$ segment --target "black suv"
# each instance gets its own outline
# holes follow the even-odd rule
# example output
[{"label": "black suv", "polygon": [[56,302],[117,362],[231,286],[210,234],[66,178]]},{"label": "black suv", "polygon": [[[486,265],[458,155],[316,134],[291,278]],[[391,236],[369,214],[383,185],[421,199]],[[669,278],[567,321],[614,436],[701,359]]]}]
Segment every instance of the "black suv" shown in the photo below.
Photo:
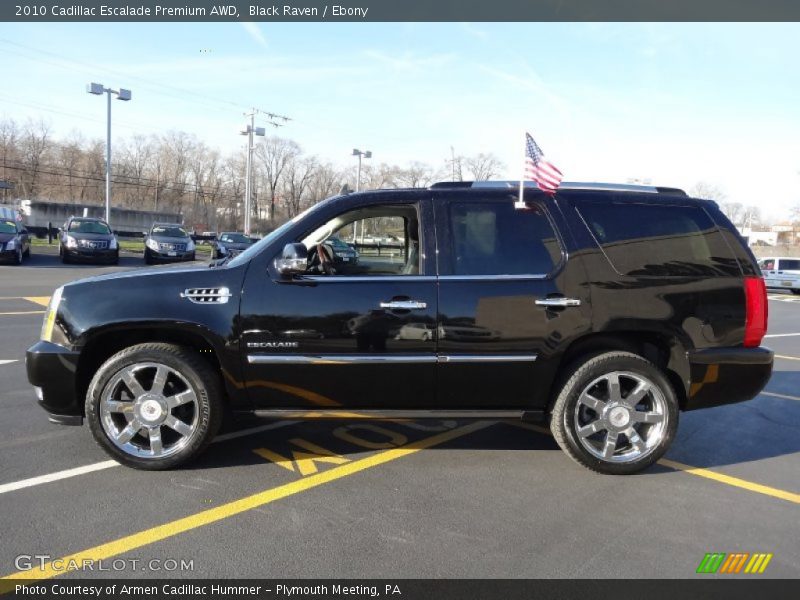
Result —
[{"label": "black suv", "polygon": [[[514,182],[435,184],[429,189],[385,190],[332,197],[279,228],[235,258],[211,268],[117,273],[68,284],[55,291],[45,316],[41,340],[27,351],[27,374],[52,422],[80,425],[85,417],[98,443],[118,461],[141,469],[169,469],[195,456],[215,437],[225,409],[271,416],[306,414],[340,416],[342,408],[367,416],[510,417],[547,420],[561,448],[576,461],[593,470],[615,474],[635,473],[653,463],[667,450],[676,433],[679,412],[753,399],[772,375],[773,352],[760,346],[767,324],[767,293],[755,260],[734,227],[713,202],[691,198],[677,189],[591,184],[565,184],[552,199],[529,186],[520,204]],[[361,253],[357,266],[339,273],[324,243],[331,236],[349,239],[354,228],[396,238],[397,253]],[[428,335],[410,335],[411,328],[419,328]]]},{"label": "black suv", "polygon": [[103,262],[113,264],[119,264],[119,249],[117,239],[108,224],[100,218],[72,217],[68,219],[59,232],[59,254],[63,263],[69,263],[74,261],[91,262]]}]

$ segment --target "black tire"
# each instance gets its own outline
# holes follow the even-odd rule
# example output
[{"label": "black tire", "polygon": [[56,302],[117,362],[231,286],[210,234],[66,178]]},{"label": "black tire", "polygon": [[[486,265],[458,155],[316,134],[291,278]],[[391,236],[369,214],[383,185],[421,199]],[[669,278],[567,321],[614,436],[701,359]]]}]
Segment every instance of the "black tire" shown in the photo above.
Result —
[{"label": "black tire", "polygon": [[69,264],[70,261],[68,256],[66,252],[60,247],[59,253],[60,251],[61,262],[64,264]]},{"label": "black tire", "polygon": [[17,266],[19,266],[23,264],[23,259],[24,253],[21,247],[16,250],[17,251],[15,255],[14,262]]},{"label": "black tire", "polygon": [[118,265],[119,263],[119,253],[117,252],[114,257],[111,261],[110,264],[113,265]]},{"label": "black tire", "polygon": [[27,258],[29,258],[31,254],[31,246],[29,245],[26,250],[25,249],[24,256]]},{"label": "black tire", "polygon": [[144,256],[144,260],[145,264],[150,265],[154,264],[154,262],[150,254],[145,249]]},{"label": "black tire", "polygon": [[795,295],[800,295],[800,289],[792,289],[791,292]]},{"label": "black tire", "polygon": [[[145,343],[132,346],[121,351],[109,358],[98,370],[91,382],[86,396],[85,407],[86,418],[95,440],[108,454],[121,463],[134,468],[146,470],[164,470],[174,468],[197,457],[213,439],[219,430],[223,417],[222,387],[218,374],[194,351],[185,347],[163,343]],[[100,404],[104,390],[108,394],[107,387],[125,368],[143,363],[156,363],[178,372],[188,383],[196,398],[196,405],[191,408],[197,412],[191,431],[186,437],[185,443],[174,453],[164,457],[148,457],[136,456],[120,448],[111,440],[102,421]],[[169,415],[174,408],[167,411]]]},{"label": "black tire", "polygon": [[[629,352],[613,351],[582,358],[572,363],[564,372],[551,413],[551,430],[557,443],[566,454],[584,467],[599,473],[621,475],[639,472],[656,462],[669,448],[677,431],[679,408],[677,398],[672,385],[660,369],[642,357]],[[603,385],[602,378],[616,373],[625,379],[630,374],[649,382],[660,395],[648,392],[644,401],[660,402],[660,408],[657,412],[663,415],[663,422],[659,425],[640,425],[636,435],[646,426],[653,435],[653,445],[636,458],[634,445],[623,432],[615,439],[623,441],[621,450],[615,450],[610,459],[597,456],[585,448],[583,444],[593,445],[599,436],[601,445],[604,434],[610,437],[611,429],[600,428],[595,434],[581,436],[587,442],[581,442],[577,432],[580,415],[593,415],[599,422],[601,414],[588,409],[584,403],[579,405],[579,397],[592,383],[600,380],[599,386]],[[633,456],[621,463],[623,456],[614,457],[617,451],[624,453],[626,447]],[[622,417],[624,425],[632,427],[631,413]],[[610,401],[610,384],[608,388],[609,397],[603,405],[609,408],[615,404]],[[621,392],[630,396],[630,390]]]}]

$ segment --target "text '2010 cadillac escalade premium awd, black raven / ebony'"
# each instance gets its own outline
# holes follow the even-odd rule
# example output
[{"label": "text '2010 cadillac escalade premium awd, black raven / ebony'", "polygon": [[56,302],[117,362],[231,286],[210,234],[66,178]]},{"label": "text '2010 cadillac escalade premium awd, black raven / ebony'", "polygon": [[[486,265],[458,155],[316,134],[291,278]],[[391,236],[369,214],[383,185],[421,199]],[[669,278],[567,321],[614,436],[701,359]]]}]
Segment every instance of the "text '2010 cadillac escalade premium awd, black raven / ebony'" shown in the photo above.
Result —
[{"label": "text '2010 cadillac escalade premium awd, black raven / ebony'", "polygon": [[[691,198],[679,190],[626,185],[568,184],[550,198],[531,186],[524,191],[525,208],[519,208],[516,185],[504,182],[436,184],[429,189],[384,190],[333,197],[309,209],[233,259],[210,267],[118,273],[79,281],[55,290],[45,317],[40,341],[27,351],[27,371],[42,406],[56,423],[79,424],[86,419],[98,443],[119,462],[143,469],[169,469],[195,456],[215,437],[224,409],[273,416],[358,411],[363,416],[511,417],[548,420],[556,441],[570,457],[592,470],[615,474],[634,473],[653,463],[667,450],[676,433],[679,412],[748,400],[759,394],[771,375],[773,352],[760,346],[767,324],[767,293],[756,262],[731,223],[713,202]],[[341,270],[326,239],[353,240],[359,261]],[[390,247],[358,245],[358,233],[394,240]]]}]

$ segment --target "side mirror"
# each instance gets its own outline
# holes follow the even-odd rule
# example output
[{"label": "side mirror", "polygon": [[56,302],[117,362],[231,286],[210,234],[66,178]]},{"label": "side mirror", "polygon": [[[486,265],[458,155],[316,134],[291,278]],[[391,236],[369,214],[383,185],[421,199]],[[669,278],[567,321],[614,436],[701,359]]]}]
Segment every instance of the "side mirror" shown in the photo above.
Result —
[{"label": "side mirror", "polygon": [[290,243],[285,245],[281,254],[275,261],[275,268],[281,275],[288,278],[296,274],[302,274],[306,272],[308,263],[308,252],[306,246],[301,243]]},{"label": "side mirror", "polygon": [[27,229],[23,228],[20,232],[21,234],[26,235],[29,233]]}]

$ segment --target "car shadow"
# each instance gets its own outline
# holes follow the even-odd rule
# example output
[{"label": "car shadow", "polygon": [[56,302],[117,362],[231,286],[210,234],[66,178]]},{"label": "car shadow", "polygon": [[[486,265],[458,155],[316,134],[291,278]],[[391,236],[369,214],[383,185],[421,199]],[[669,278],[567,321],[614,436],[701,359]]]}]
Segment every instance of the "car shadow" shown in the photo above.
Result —
[{"label": "car shadow", "polygon": [[[751,401],[709,409],[681,413],[678,433],[666,458],[696,467],[712,468],[730,466],[800,453],[800,401],[762,394]],[[353,420],[314,420],[296,421],[279,428],[215,444],[197,460],[187,465],[185,469],[203,469],[262,464],[267,460],[253,450],[264,447],[282,456],[291,457],[294,451],[303,451],[291,441],[299,437],[327,450],[354,460],[371,451],[342,441],[342,428],[351,428],[356,424],[366,423],[401,434],[402,445],[413,447],[419,440],[438,434],[433,430],[425,431],[413,429],[403,422]],[[499,420],[496,424],[434,446],[429,449],[525,451],[535,453],[560,450],[544,423],[525,423],[509,420]],[[776,371],[768,389],[773,390],[794,386],[794,390],[800,389],[800,372]],[[271,421],[250,418],[235,424],[228,432],[275,423]],[[361,429],[358,435],[377,443],[389,441],[388,435]],[[667,466],[656,464],[642,473],[647,474],[672,471]],[[411,421],[418,426],[434,426],[442,421]],[[456,428],[475,421],[460,419],[449,422]],[[531,467],[535,469],[535,456],[531,456]]]}]

